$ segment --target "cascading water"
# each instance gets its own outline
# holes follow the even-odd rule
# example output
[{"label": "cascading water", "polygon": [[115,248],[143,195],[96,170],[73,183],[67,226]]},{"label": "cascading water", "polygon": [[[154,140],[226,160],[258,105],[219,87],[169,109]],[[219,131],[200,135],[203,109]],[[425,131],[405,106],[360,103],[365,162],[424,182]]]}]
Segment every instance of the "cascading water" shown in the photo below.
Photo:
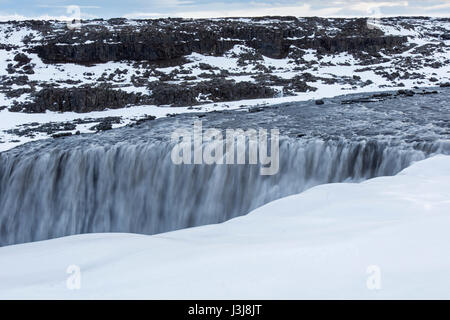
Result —
[{"label": "cascading water", "polygon": [[244,214],[257,207],[272,200],[299,192],[318,184],[351,180],[356,181],[383,175],[393,175],[414,161],[424,159],[430,152],[421,150],[392,148],[385,143],[370,142],[364,143],[311,141],[307,143],[288,139],[280,143],[280,172],[273,176],[261,176],[257,165],[174,165],[170,158],[172,144],[165,142],[137,145],[120,144],[105,148],[95,147],[86,149],[64,150],[56,149],[49,153],[26,157],[20,155],[0,158],[0,232],[2,245],[40,240],[74,234],[93,232],[129,232],[151,234],[193,226],[219,222]]},{"label": "cascading water", "polygon": [[[14,244],[88,232],[127,232],[151,234],[188,227],[220,222],[247,213],[253,209],[275,199],[299,192],[316,185],[329,182],[358,181],[378,176],[395,174],[415,161],[420,160],[434,153],[450,153],[446,135],[436,129],[432,139],[411,139],[411,123],[403,123],[407,137],[378,139],[375,135],[385,128],[369,129],[363,125],[357,128],[360,132],[357,139],[348,138],[356,130],[335,134],[334,130],[340,126],[339,121],[330,122],[322,128],[322,133],[333,132],[331,137],[296,137],[293,125],[285,119],[286,112],[292,112],[293,122],[303,129],[325,120],[303,117],[306,113],[315,114],[305,104],[300,118],[296,118],[299,108],[267,111],[257,114],[234,113],[208,116],[210,124],[227,126],[231,118],[236,126],[248,121],[247,117],[253,117],[250,122],[280,127],[282,132],[289,132],[280,141],[280,161],[278,174],[271,176],[260,175],[259,165],[174,165],[170,157],[173,143],[164,137],[170,136],[169,123],[178,128],[180,124],[168,119],[137,128],[126,128],[103,134],[74,137],[57,141],[45,141],[22,147],[0,154],[0,245]],[[184,116],[180,119],[186,127],[192,122],[192,116]],[[280,117],[279,123],[271,118],[270,111]],[[399,126],[396,117],[385,121]],[[367,111],[374,117],[379,114],[372,109]],[[364,119],[363,111],[357,113]],[[352,119],[355,124],[360,119]]]}]

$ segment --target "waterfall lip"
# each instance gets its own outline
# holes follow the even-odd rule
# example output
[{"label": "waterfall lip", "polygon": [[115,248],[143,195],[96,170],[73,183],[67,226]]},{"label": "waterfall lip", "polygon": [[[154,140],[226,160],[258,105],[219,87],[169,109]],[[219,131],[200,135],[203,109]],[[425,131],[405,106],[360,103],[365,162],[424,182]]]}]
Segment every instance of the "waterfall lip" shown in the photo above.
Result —
[{"label": "waterfall lip", "polygon": [[[359,182],[373,177],[394,175],[414,161],[421,160],[442,150],[435,144],[404,148],[393,146],[387,142],[371,141],[357,142],[347,141],[299,140],[287,137],[280,143],[280,173],[273,176],[260,176],[259,165],[174,165],[170,158],[171,144],[164,142],[156,144],[134,145],[123,144],[85,149],[55,149],[32,156],[17,155],[0,158],[0,246],[40,240],[81,233],[104,232],[126,232],[152,234],[201,225],[222,222],[247,213],[260,206],[273,200],[303,191],[319,184],[335,182]],[[450,150],[441,152],[450,154]]]},{"label": "waterfall lip", "polygon": [[[316,139],[329,140],[345,139],[355,141],[369,140],[390,141],[394,143],[419,143],[450,139],[450,132],[448,128],[450,121],[450,107],[446,102],[450,97],[450,88],[437,88],[440,93],[431,95],[399,96],[383,101],[367,103],[342,104],[343,101],[367,97],[368,93],[354,93],[327,99],[325,105],[317,106],[313,100],[300,102],[285,103],[267,106],[256,112],[247,112],[243,109],[217,112],[180,114],[173,117],[161,118],[132,127],[117,128],[110,131],[55,139],[49,139],[31,142],[0,153],[4,154],[36,152],[44,149],[105,147],[123,143],[140,145],[151,142],[169,141],[171,132],[177,128],[188,128],[199,116],[203,120],[205,128],[265,128],[269,129],[276,127],[280,129],[280,135],[306,140]],[[396,92],[376,91],[370,95],[384,94],[392,94]],[[436,88],[425,88],[431,90]]]}]

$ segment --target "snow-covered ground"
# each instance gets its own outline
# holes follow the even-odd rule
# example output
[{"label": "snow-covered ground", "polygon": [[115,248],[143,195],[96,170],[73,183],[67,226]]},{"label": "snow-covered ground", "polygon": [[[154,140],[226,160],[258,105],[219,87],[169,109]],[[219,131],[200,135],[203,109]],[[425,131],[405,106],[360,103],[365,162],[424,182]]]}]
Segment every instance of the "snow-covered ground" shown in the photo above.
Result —
[{"label": "snow-covered ground", "polygon": [[[206,80],[199,75],[204,74],[213,76],[225,71],[229,72],[228,80],[256,82],[256,77],[267,73],[282,79],[289,79],[307,73],[320,79],[306,83],[317,91],[295,92],[293,96],[283,96],[282,87],[276,86],[272,88],[280,91],[278,97],[273,98],[212,103],[208,103],[208,97],[203,97],[204,104],[195,107],[187,106],[177,108],[149,105],[81,114],[71,112],[59,113],[48,111],[42,114],[25,114],[7,110],[15,102],[22,102],[30,99],[30,93],[25,92],[18,97],[10,98],[0,91],[0,107],[7,107],[0,111],[0,152],[33,140],[48,138],[49,134],[41,133],[30,136],[20,136],[6,131],[16,129],[25,124],[71,121],[75,119],[98,118],[113,116],[119,116],[123,118],[115,127],[127,125],[132,120],[151,115],[160,117],[176,113],[230,109],[292,101],[301,101],[358,92],[368,92],[433,86],[450,81],[449,47],[450,40],[435,34],[445,35],[450,29],[448,21],[433,19],[419,19],[408,19],[408,26],[401,20],[380,20],[375,23],[386,35],[407,36],[411,49],[400,53],[388,53],[382,50],[378,52],[385,62],[379,59],[372,63],[346,52],[335,54],[320,54],[314,49],[304,50],[303,58],[306,63],[297,61],[298,56],[293,52],[283,59],[273,59],[263,56],[261,60],[239,64],[239,57],[246,53],[255,54],[255,50],[239,43],[222,56],[212,56],[195,53],[185,56],[186,63],[176,66],[152,69],[146,81],[151,82],[160,80],[161,75],[173,77],[167,83],[182,84],[187,76],[193,77],[192,83]],[[28,82],[37,81],[36,89],[57,83],[62,87],[95,86],[102,75],[112,76],[108,82],[127,92],[149,94],[151,90],[144,85],[136,87],[132,82],[132,76],[142,72],[139,66],[126,61],[101,63],[89,65],[65,64],[46,64],[35,53],[28,53],[28,49],[46,37],[27,27],[22,27],[16,30],[11,23],[0,24],[0,43],[18,46],[12,50],[0,49],[0,59],[5,63],[0,69],[0,77],[10,76],[6,67],[7,63],[12,63],[16,54],[25,52],[32,61],[28,64],[33,65],[34,73],[27,75]],[[91,129],[94,124],[88,126],[80,124],[75,129],[67,132],[95,132]],[[13,89],[28,89],[30,84],[26,83],[21,86],[15,84]],[[126,22],[138,28],[145,22],[131,21]],[[390,79],[385,76],[398,73],[400,78]],[[358,84],[353,83],[352,76],[359,77]],[[23,75],[19,67],[13,75]],[[207,65],[212,68],[204,71],[201,65]],[[246,19],[247,23],[262,23]],[[407,75],[407,73],[420,75],[419,77]],[[67,80],[75,81],[75,84],[68,84]],[[331,35],[333,27],[326,31]],[[25,39],[33,40],[25,45]],[[90,22],[95,27],[98,22]],[[417,50],[425,46],[429,49]],[[268,71],[261,72],[261,67]],[[439,66],[432,67],[433,63]]]},{"label": "snow-covered ground", "polygon": [[344,183],[321,185],[305,192],[272,202],[246,215],[221,224],[204,226],[151,236],[127,234],[88,234],[0,248],[0,299],[26,298],[62,298],[66,299],[91,298],[178,298],[201,299],[236,298],[248,299],[283,298],[291,299],[304,298],[344,299],[353,298],[369,299],[418,298],[433,299],[450,298],[450,156],[438,155],[414,164],[394,177],[380,177],[357,184]]}]

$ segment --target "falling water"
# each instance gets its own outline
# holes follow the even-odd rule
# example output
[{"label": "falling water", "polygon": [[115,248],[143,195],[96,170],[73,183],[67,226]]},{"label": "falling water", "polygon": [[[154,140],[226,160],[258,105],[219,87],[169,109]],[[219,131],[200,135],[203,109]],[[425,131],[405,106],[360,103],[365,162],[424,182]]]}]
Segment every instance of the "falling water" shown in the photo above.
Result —
[{"label": "falling water", "polygon": [[[305,105],[303,109],[295,108],[263,112],[259,114],[230,114],[211,116],[210,122],[225,123],[232,118],[235,124],[265,122],[272,112],[283,115],[277,124],[275,117],[271,123],[290,133],[282,137],[280,144],[280,162],[278,174],[271,176],[260,175],[259,165],[174,165],[170,157],[173,144],[169,139],[159,138],[170,122],[175,127],[181,125],[170,118],[135,128],[124,128],[107,133],[34,143],[0,154],[0,245],[14,244],[90,232],[127,232],[153,234],[188,227],[220,222],[244,214],[270,201],[299,192],[316,185],[330,182],[359,181],[378,176],[393,175],[414,162],[435,153],[450,153],[448,139],[429,138],[431,130],[423,131],[423,124],[417,125],[416,136],[426,137],[409,141],[413,121],[398,124],[397,118],[387,119],[383,128],[359,127],[360,133],[356,139],[347,138],[357,129],[352,128],[336,134],[335,128],[343,127],[337,120],[326,123],[321,129],[322,133],[333,131],[333,137],[297,137],[292,122],[304,128],[324,122],[322,109],[319,120],[311,116],[317,107]],[[391,129],[395,126],[404,125],[407,136],[394,132],[393,136],[402,138],[396,140],[384,133],[385,140],[377,138],[375,133]],[[286,111],[296,114],[301,110],[302,119],[294,116],[291,124],[284,116]],[[192,122],[190,116],[182,116],[180,120],[187,126]],[[436,126],[435,134],[447,137],[438,130],[449,130]],[[379,114],[369,109],[373,118]],[[353,118],[353,124],[361,121]]]},{"label": "falling water", "polygon": [[2,245],[40,240],[75,234],[91,232],[127,232],[151,234],[193,226],[220,222],[244,214],[261,205],[275,199],[302,191],[312,186],[327,182],[358,181],[377,176],[395,174],[412,162],[423,159],[439,146],[432,146],[429,151],[410,148],[404,150],[390,147],[385,143],[370,142],[364,143],[311,141],[307,142],[283,140],[280,147],[280,172],[273,176],[261,176],[257,165],[173,165],[170,158],[171,144],[166,142],[137,145],[120,144],[107,147],[78,148],[74,150],[56,149],[51,152],[25,157],[20,155],[1,157],[0,162],[0,241]]}]

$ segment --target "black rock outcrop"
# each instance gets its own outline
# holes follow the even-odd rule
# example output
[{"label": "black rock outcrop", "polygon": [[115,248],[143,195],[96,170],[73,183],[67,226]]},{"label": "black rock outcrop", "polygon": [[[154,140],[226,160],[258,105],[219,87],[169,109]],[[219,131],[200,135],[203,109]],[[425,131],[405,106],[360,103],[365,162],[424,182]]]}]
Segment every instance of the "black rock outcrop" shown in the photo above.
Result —
[{"label": "black rock outcrop", "polygon": [[[276,22],[260,24],[256,23],[243,23],[236,19],[208,20],[159,19],[146,21],[145,26],[136,29],[120,22],[107,28],[103,26],[91,27],[83,27],[79,30],[72,30],[57,33],[33,49],[44,61],[56,63],[75,63],[86,64],[125,60],[144,61],[165,61],[180,58],[193,52],[214,55],[221,55],[238,43],[255,49],[262,55],[273,58],[282,58],[287,56],[291,47],[306,49],[316,49],[323,53],[332,53],[348,51],[359,51],[376,52],[381,49],[392,50],[399,50],[408,38],[400,36],[385,36],[379,29],[369,29],[365,19],[334,19],[335,24],[342,28],[334,35],[319,29],[318,25],[325,26],[330,23],[329,19],[312,18],[278,17]],[[41,31],[50,27],[45,24],[33,26]]]},{"label": "black rock outcrop", "polygon": [[34,97],[34,101],[22,104],[25,112],[35,113],[40,112],[45,112],[45,110],[57,111],[61,112],[68,111],[80,112],[81,113],[93,111],[100,111],[108,108],[112,109],[121,108],[131,104],[140,104],[148,101],[148,97],[133,93],[128,93],[121,90],[116,90],[109,88],[101,88],[103,87],[93,88],[45,88],[37,92]]}]

